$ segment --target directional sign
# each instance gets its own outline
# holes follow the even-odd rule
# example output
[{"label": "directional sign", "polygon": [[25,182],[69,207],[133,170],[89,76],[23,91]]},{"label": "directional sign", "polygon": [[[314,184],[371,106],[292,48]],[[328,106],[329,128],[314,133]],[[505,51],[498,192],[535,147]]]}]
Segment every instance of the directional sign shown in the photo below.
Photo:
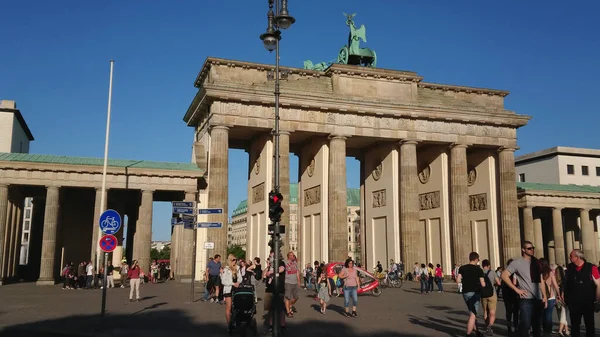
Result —
[{"label": "directional sign", "polygon": [[214,242],[205,242],[204,245],[204,249],[214,249],[215,245]]},{"label": "directional sign", "polygon": [[194,210],[193,208],[181,207],[173,207],[173,213],[181,214],[185,214],[192,215],[194,214]]},{"label": "directional sign", "polygon": [[99,242],[99,245],[102,251],[106,253],[110,253],[110,252],[114,251],[118,244],[118,240],[114,235],[108,234],[102,237]]},{"label": "directional sign", "polygon": [[173,201],[172,204],[173,208],[179,207],[188,208],[193,208],[194,206],[194,202],[178,201]]},{"label": "directional sign", "polygon": [[101,215],[99,219],[99,225],[102,231],[106,234],[114,234],[118,232],[121,226],[121,216],[114,210],[111,209],[104,211]]},{"label": "directional sign", "polygon": [[222,222],[200,222],[197,224],[198,228],[222,228]]},{"label": "directional sign", "polygon": [[209,208],[207,209],[199,209],[199,214],[221,214],[223,213],[223,209],[221,208]]},{"label": "directional sign", "polygon": [[192,229],[194,228],[194,224],[192,223],[185,222],[183,223],[184,229]]}]

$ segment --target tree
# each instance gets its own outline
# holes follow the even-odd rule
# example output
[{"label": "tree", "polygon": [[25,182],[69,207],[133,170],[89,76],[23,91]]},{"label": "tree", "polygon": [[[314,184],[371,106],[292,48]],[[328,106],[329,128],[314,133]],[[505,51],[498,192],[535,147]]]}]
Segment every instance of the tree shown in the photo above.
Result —
[{"label": "tree", "polygon": [[160,253],[156,248],[152,248],[150,254],[150,259],[152,260],[156,260],[160,259]]},{"label": "tree", "polygon": [[170,258],[171,253],[170,246],[166,246],[160,251],[159,251],[155,248],[151,249],[150,255],[150,259],[153,260],[169,260]]},{"label": "tree", "polygon": [[244,260],[246,259],[246,253],[242,246],[238,245],[233,245],[229,247],[228,247],[227,251],[228,255],[230,254],[234,255],[237,259]]}]

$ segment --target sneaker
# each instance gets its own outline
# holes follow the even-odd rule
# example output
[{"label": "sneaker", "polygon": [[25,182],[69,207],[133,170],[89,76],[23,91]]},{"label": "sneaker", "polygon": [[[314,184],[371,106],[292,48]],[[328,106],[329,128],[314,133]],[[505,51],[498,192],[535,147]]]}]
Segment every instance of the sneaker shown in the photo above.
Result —
[{"label": "sneaker", "polygon": [[491,326],[488,326],[485,333],[486,336],[493,336],[493,330]]},{"label": "sneaker", "polygon": [[214,303],[216,301],[212,298],[209,299],[211,300],[207,300],[211,303]]},{"label": "sneaker", "polygon": [[273,327],[271,327],[273,326],[269,327],[265,334],[266,335],[272,335],[273,331]]},{"label": "sneaker", "polygon": [[352,313],[352,317],[356,318],[357,316],[357,315],[356,311],[353,311]]},{"label": "sneaker", "polygon": [[345,317],[351,317],[349,313],[348,312],[344,312]]},{"label": "sneaker", "polygon": [[297,313],[298,312],[296,308],[293,306],[291,308],[292,313]]}]

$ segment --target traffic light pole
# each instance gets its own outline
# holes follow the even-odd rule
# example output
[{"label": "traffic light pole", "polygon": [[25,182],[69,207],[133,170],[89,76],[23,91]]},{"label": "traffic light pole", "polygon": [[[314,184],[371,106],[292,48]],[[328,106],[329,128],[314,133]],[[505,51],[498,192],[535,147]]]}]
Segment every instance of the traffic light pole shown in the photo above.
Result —
[{"label": "traffic light pole", "polygon": [[[280,115],[279,109],[280,87],[280,52],[279,39],[277,39],[275,53],[276,51],[275,78],[275,100],[274,142],[274,190],[277,196],[280,191],[280,130],[279,125]],[[282,295],[279,292],[279,262],[280,246],[279,242],[280,228],[280,220],[274,223],[273,239],[274,259],[273,265],[274,269],[274,287],[272,308],[274,308],[273,313],[273,337],[279,336],[280,324],[280,317],[282,309],[279,307],[282,301],[278,298]],[[279,16],[279,0],[275,0],[275,13]]]}]

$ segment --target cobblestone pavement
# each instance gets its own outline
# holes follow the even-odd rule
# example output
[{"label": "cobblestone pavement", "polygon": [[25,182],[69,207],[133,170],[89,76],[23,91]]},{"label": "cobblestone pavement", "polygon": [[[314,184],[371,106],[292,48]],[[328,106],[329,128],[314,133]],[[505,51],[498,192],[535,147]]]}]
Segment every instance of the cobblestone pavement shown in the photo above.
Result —
[{"label": "cobblestone pavement", "polygon": [[[104,318],[99,315],[101,306],[101,290],[61,290],[60,286],[42,287],[31,284],[14,284],[0,287],[0,330],[0,336],[121,336],[136,337],[171,336],[175,333],[177,337],[198,336],[227,336],[224,314],[224,306],[199,301],[203,292],[202,285],[196,285],[195,302],[190,302],[191,285],[171,282],[163,284],[146,284],[141,287],[141,302],[128,302],[129,289],[108,289],[107,313]],[[401,289],[385,289],[380,297],[365,295],[359,297],[358,318],[347,318],[343,316],[343,297],[331,299],[328,315],[318,313],[318,302],[313,299],[313,292],[301,291],[301,297],[297,305],[298,313],[294,318],[288,320],[288,326],[285,336],[321,336],[342,335],[346,337],[463,336],[467,315],[462,297],[455,293],[455,286],[446,284],[448,292],[420,295],[416,283],[409,282]],[[503,305],[500,301],[495,336],[506,336]],[[261,323],[264,312],[259,301],[257,319]],[[259,286],[259,298],[265,287]],[[596,315],[597,328],[600,323],[600,316]],[[262,323],[258,333],[263,334]]]}]

